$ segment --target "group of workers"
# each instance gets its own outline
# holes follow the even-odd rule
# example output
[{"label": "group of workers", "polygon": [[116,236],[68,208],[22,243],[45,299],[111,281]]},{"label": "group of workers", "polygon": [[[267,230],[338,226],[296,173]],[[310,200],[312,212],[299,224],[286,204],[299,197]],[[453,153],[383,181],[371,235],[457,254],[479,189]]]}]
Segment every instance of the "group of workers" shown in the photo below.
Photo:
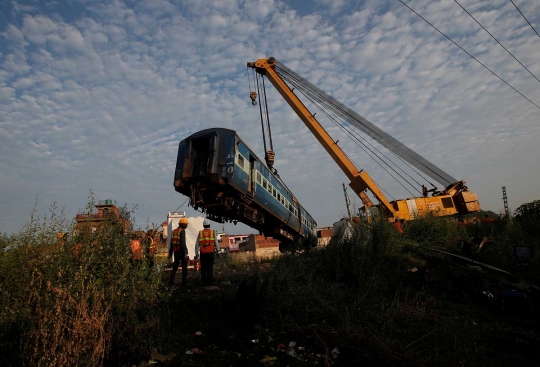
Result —
[{"label": "group of workers", "polygon": [[[195,260],[200,260],[201,285],[210,287],[213,283],[213,269],[215,254],[220,250],[215,230],[210,229],[210,221],[206,218],[203,223],[203,230],[199,231],[195,245]],[[171,247],[169,250],[169,258],[174,255],[173,267],[170,274],[169,285],[173,286],[176,273],[180,264],[182,265],[182,285],[186,285],[187,279],[188,250],[186,243],[186,230],[189,224],[187,219],[184,217],[179,220],[179,227],[174,230],[171,235]]]}]

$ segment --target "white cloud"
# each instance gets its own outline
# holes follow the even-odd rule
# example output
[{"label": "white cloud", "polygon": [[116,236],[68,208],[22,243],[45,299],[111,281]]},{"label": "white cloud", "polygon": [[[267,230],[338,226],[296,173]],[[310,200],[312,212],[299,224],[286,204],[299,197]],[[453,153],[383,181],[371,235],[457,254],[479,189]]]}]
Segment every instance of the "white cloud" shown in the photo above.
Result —
[{"label": "white cloud", "polygon": [[[497,211],[500,207],[500,186],[507,185],[512,206],[539,198],[538,187],[526,183],[539,171],[537,143],[539,135],[538,111],[400,4],[319,1],[313,9],[294,10],[295,4],[278,1],[140,1],[133,7],[119,0],[111,2],[89,1],[82,12],[65,17],[46,7],[25,8],[16,4],[10,21],[0,32],[0,168],[2,172],[0,206],[9,208],[0,221],[2,231],[14,231],[27,219],[37,192],[43,207],[57,200],[70,216],[83,205],[89,188],[99,197],[140,204],[137,218],[142,226],[149,220],[161,224],[167,211],[175,210],[185,199],[171,189],[178,142],[199,129],[218,126],[234,129],[263,157],[258,109],[250,105],[245,64],[260,57],[273,56],[363,115],[455,177],[467,180],[471,188],[479,194],[483,207]],[[341,183],[347,179],[269,83],[268,94],[278,171],[303,205],[323,225],[329,225],[344,212]],[[537,102],[538,84],[452,1],[432,2],[410,1],[410,5]],[[464,5],[535,73],[540,76],[540,42],[510,3],[485,1],[463,1]],[[409,194],[330,122],[320,119],[348,154],[396,199]],[[540,5],[530,1],[521,8],[533,23],[539,24]]]}]

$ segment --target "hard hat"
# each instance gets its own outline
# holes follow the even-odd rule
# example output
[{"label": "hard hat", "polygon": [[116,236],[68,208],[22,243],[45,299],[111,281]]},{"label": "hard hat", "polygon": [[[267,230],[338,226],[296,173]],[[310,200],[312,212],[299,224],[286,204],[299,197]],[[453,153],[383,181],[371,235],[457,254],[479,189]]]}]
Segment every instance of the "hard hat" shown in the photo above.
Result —
[{"label": "hard hat", "polygon": [[188,220],[184,217],[182,217],[179,221],[180,224],[188,224]]},{"label": "hard hat", "polygon": [[203,222],[203,226],[210,226],[210,221],[207,219],[206,218]]}]

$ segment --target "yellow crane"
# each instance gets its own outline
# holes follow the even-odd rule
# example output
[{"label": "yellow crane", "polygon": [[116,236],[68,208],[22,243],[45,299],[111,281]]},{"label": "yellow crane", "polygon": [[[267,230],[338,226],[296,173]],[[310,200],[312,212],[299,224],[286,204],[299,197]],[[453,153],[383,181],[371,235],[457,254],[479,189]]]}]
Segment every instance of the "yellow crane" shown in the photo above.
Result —
[{"label": "yellow crane", "polygon": [[[366,120],[349,109],[340,102],[331,97],[272,57],[246,63],[247,67],[252,69],[269,80],[346,175],[350,181],[349,186],[360,197],[367,214],[374,205],[367,194],[368,190],[380,202],[377,206],[384,216],[390,220],[395,219],[402,219],[409,220],[421,215],[431,212],[439,216],[446,216],[458,214],[465,214],[481,210],[477,195],[469,191],[464,180],[458,181],[453,178],[388,135],[372,125]],[[285,76],[297,87],[303,87],[319,101],[344,112],[350,119],[358,116],[375,135],[382,137],[378,142],[388,143],[395,151],[403,153],[404,158],[408,160],[418,162],[418,168],[446,184],[445,188],[440,191],[430,190],[434,195],[428,198],[427,189],[423,186],[423,195],[402,200],[389,201],[378,186],[365,170],[358,169],[327,132],[315,117],[298,97],[284,79]],[[257,97],[256,92],[251,92],[250,96],[254,105]],[[274,153],[270,151],[266,153],[273,158]]]}]

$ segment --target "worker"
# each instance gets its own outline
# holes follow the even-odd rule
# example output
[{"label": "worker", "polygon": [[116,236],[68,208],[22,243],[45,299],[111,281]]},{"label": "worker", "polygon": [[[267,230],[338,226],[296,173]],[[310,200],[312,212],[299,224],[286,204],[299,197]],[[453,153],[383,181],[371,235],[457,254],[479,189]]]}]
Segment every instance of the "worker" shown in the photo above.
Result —
[{"label": "worker", "polygon": [[[220,250],[217,237],[215,231],[210,229],[210,221],[206,218],[203,223],[204,229],[199,232],[195,246],[196,258],[200,258],[201,284],[204,286],[211,286],[213,282],[213,277],[214,253]],[[200,257],[198,256],[200,251]]]},{"label": "worker", "polygon": [[141,262],[143,256],[140,239],[137,235],[138,234],[133,233],[132,236],[131,243],[132,257],[132,261],[135,262]]},{"label": "worker", "polygon": [[183,216],[179,221],[179,227],[174,230],[171,235],[171,247],[169,250],[169,259],[174,252],[174,261],[169,280],[169,285],[173,286],[176,273],[181,262],[182,268],[182,285],[185,285],[187,281],[187,269],[188,251],[186,243],[186,233],[185,231],[188,226],[188,220]]},{"label": "worker", "polygon": [[145,238],[143,239],[145,256],[147,259],[149,268],[153,267],[154,263],[154,259],[156,251],[156,244],[154,240],[154,234],[153,230],[149,229],[146,234]]},{"label": "worker", "polygon": [[396,218],[393,225],[394,225],[395,229],[400,233],[403,233],[403,229],[402,224],[399,220],[399,219]]},{"label": "worker", "polygon": [[427,197],[429,192],[428,191],[427,187],[423,185],[422,186],[422,193],[423,197]]}]

